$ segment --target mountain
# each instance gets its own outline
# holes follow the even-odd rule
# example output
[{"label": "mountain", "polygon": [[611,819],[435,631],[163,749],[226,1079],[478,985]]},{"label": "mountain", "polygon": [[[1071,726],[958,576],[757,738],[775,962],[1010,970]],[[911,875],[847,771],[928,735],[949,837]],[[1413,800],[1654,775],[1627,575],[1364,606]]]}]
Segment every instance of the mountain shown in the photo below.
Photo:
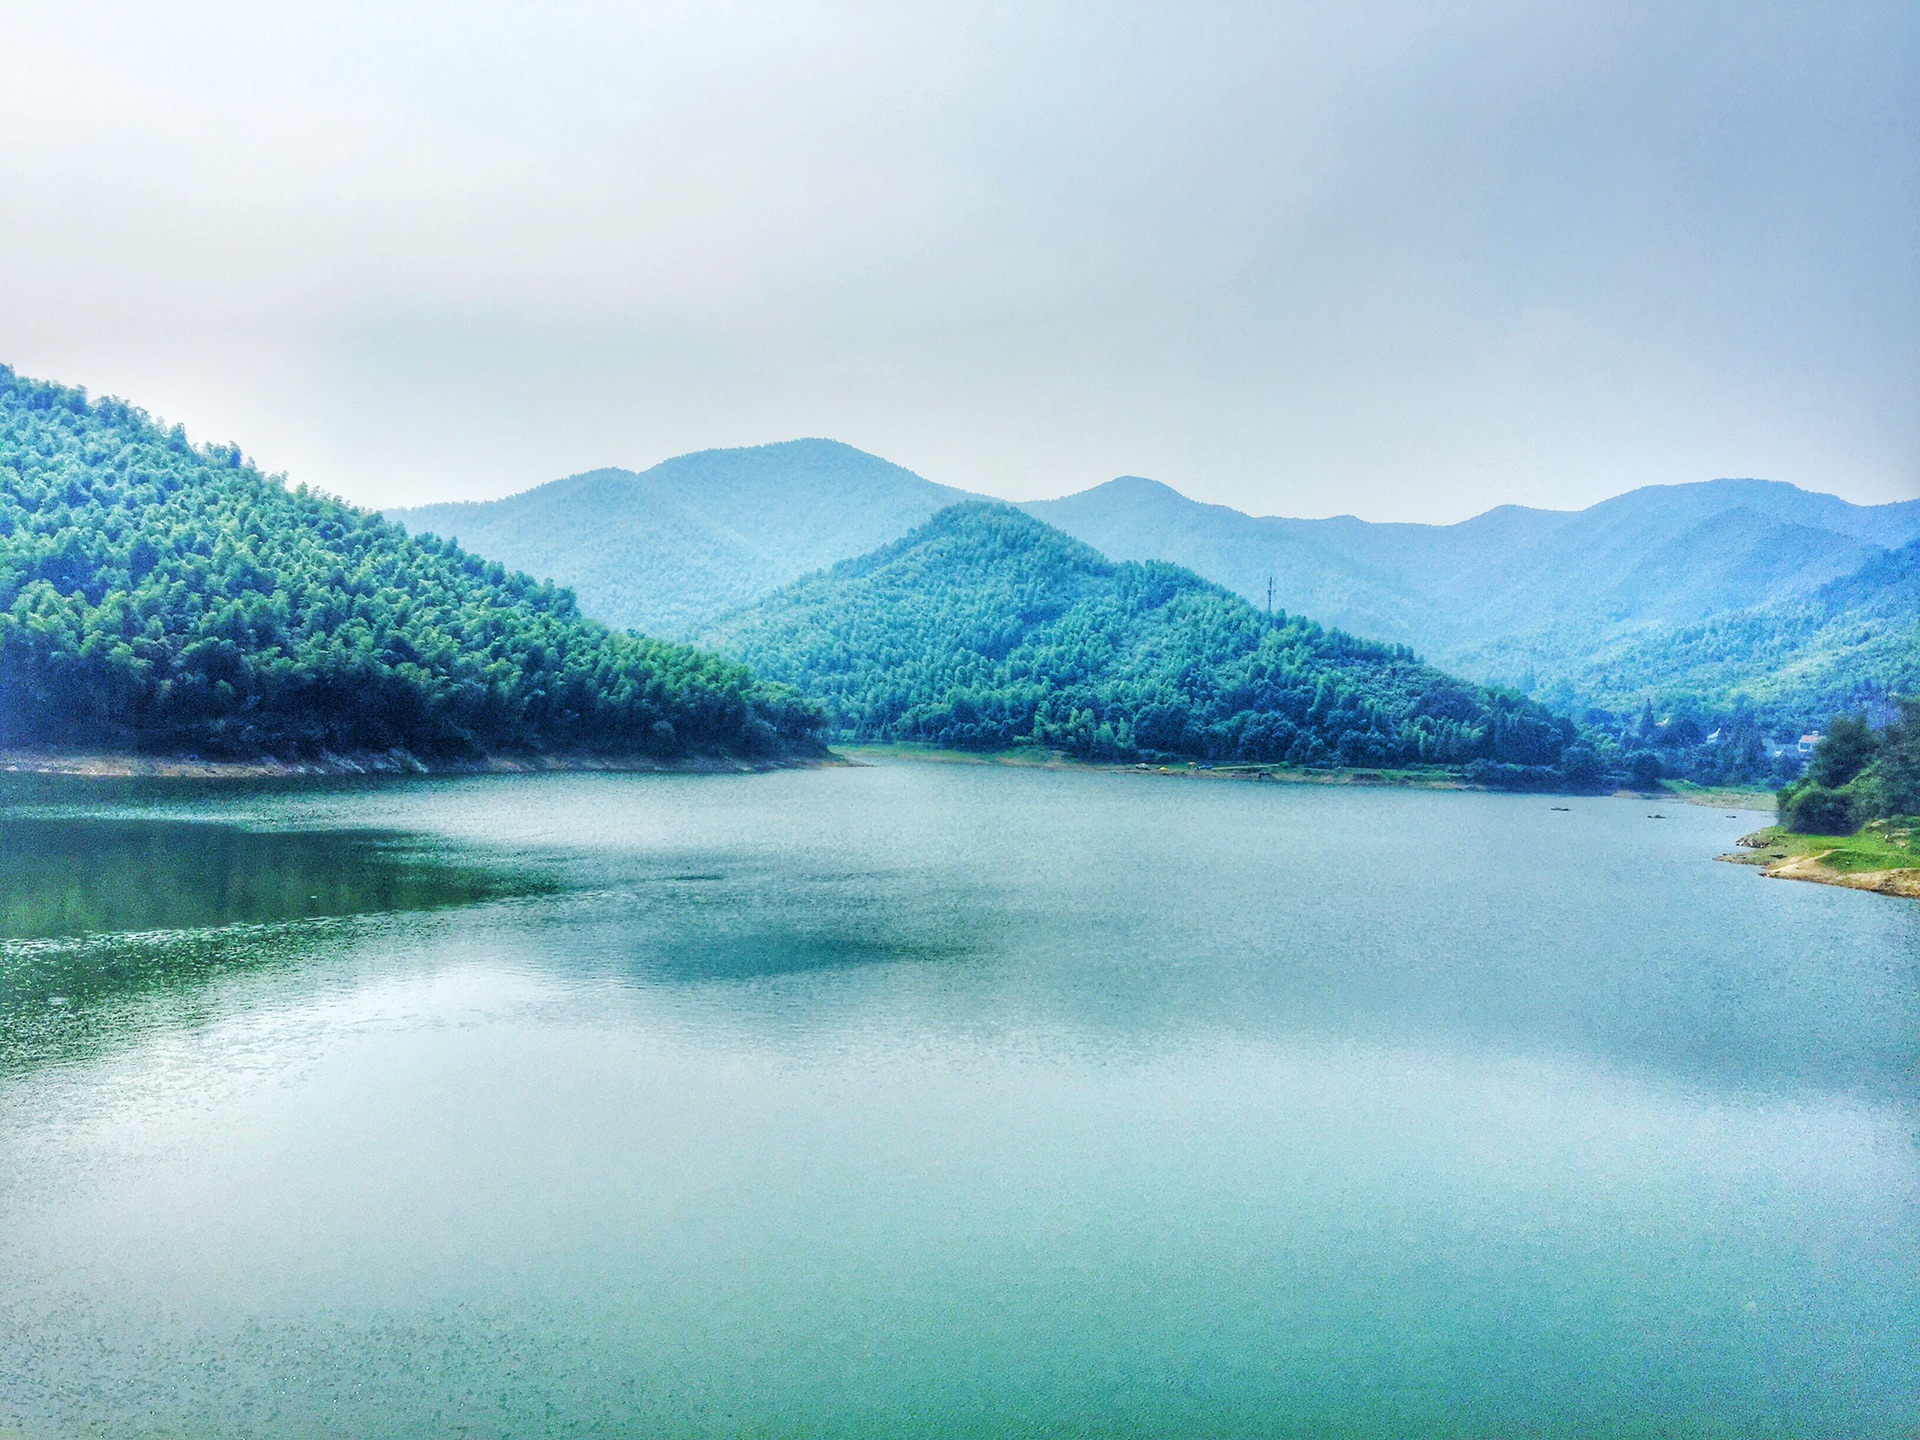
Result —
[{"label": "mountain", "polygon": [[667,637],[689,638],[703,623],[812,570],[860,554],[901,535],[964,495],[855,448],[829,440],[809,439],[749,448],[706,451],[670,459],[643,472],[604,468],[556,481],[499,501],[428,506],[387,512],[412,533],[457,538],[469,549],[533,575],[552,577],[575,591],[587,613],[609,624]]},{"label": "mountain", "polygon": [[1535,777],[1562,763],[1575,739],[1572,725],[1523,700],[1462,682],[1417,662],[1406,648],[1361,641],[1297,617],[1273,619],[1223,588],[1171,564],[1116,562],[1027,514],[992,501],[955,505],[890,545],[784,587],[707,631],[707,643],[819,698],[842,733],[861,738],[914,740],[968,747],[999,747],[1030,739],[1088,757],[1189,756],[1218,760],[1366,765],[1469,764],[1533,767]]},{"label": "mountain", "polygon": [[1156,482],[1128,477],[1060,500],[1030,503],[1022,508],[1116,558],[1166,560],[1183,564],[1263,605],[1272,579],[1274,604],[1362,634],[1410,644],[1436,662],[1483,680],[1546,686],[1556,682],[1582,693],[1593,656],[1638,635],[1647,637],[1759,606],[1794,602],[1861,570],[1877,557],[1920,537],[1920,501],[1864,508],[1771,481],[1727,480],[1639,489],[1576,513],[1501,507],[1455,525],[1372,524],[1349,517],[1315,521],[1249,516],[1225,507],[1199,504]]},{"label": "mountain", "polygon": [[[1125,477],[1077,494],[1019,507],[1116,560],[1168,560],[1236,592],[1262,610],[1272,605],[1371,639],[1409,645],[1440,667],[1483,683],[1514,686],[1566,711],[1637,711],[1645,704],[1760,705],[1770,733],[1817,727],[1853,665],[1873,695],[1904,672],[1892,642],[1879,644],[1888,657],[1860,673],[1843,612],[1888,577],[1877,562],[1920,537],[1920,501],[1865,507],[1772,481],[1726,480],[1638,489],[1576,513],[1505,506],[1444,526],[1260,517],[1194,501],[1153,480]],[[611,623],[682,638],[806,573],[886,544],[966,495],[836,442],[817,440],[682,456],[642,473],[597,470],[496,502],[392,512],[411,529],[457,536],[471,549],[575,588],[586,612]],[[1744,636],[1759,647],[1748,657],[1733,652]],[[1857,599],[1818,598],[1834,585]],[[1675,657],[1700,657],[1697,673]]]},{"label": "mountain", "polygon": [[620,754],[771,753],[809,741],[818,716],[789,692],[760,685],[741,667],[689,648],[618,634],[580,615],[572,595],[436,540],[416,540],[380,517],[263,474],[231,447],[197,446],[125,403],[22,377],[0,366],[0,743],[197,750],[226,755],[404,748],[444,758],[496,751]]}]

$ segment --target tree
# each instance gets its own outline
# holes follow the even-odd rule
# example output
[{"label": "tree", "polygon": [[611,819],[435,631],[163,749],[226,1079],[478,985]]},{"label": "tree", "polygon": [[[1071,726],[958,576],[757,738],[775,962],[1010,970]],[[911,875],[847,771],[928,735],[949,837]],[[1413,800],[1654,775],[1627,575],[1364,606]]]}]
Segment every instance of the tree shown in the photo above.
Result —
[{"label": "tree", "polygon": [[1875,733],[1864,716],[1836,716],[1815,751],[1805,776],[1781,790],[1779,798],[1782,823],[1791,830],[1820,834],[1845,834],[1870,821],[1920,813],[1920,698],[1898,697],[1896,718],[1881,732]]},{"label": "tree", "polygon": [[1920,697],[1897,697],[1898,716],[1880,735],[1876,754],[1867,773],[1871,781],[1877,810],[1884,816],[1920,816]]},{"label": "tree", "polygon": [[1785,828],[1799,833],[1822,835],[1843,835],[1852,833],[1858,826],[1855,803],[1850,795],[1816,784],[1807,784],[1793,788],[1780,808],[1780,819]]},{"label": "tree", "polygon": [[1627,772],[1631,785],[1638,790],[1651,790],[1658,787],[1664,774],[1664,768],[1658,755],[1649,750],[1638,750],[1627,756]]},{"label": "tree", "polygon": [[1815,785],[1836,790],[1853,781],[1873,760],[1881,742],[1863,715],[1842,716],[1832,718],[1825,734],[1816,746],[1807,769],[1807,777]]}]

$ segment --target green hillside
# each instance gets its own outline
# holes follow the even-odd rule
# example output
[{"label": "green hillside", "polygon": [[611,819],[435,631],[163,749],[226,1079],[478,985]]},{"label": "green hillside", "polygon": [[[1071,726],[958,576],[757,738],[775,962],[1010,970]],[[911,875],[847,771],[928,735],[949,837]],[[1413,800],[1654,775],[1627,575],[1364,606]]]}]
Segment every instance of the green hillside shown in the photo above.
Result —
[{"label": "green hillside", "polygon": [[1602,702],[1631,707],[1650,694],[1658,700],[1687,697],[1713,710],[1749,703],[1759,714],[1784,725],[1814,726],[1837,713],[1883,705],[1891,693],[1920,694],[1920,541],[1870,560],[1857,571],[1810,594],[1690,626],[1667,628],[1600,651],[1589,663],[1580,691]]},{"label": "green hillside", "polygon": [[1406,648],[1364,642],[1295,617],[1269,615],[1187,571],[1165,564],[1118,563],[1008,506],[976,502],[954,506],[896,543],[784,588],[710,630],[708,643],[820,698],[838,730],[848,737],[991,749],[1030,739],[1094,759],[1160,755],[1263,762],[1534,767],[1505,777],[1542,779],[1565,758],[1577,773],[1592,769],[1569,724],[1518,698],[1460,682],[1414,660]]},{"label": "green hillside", "polygon": [[743,668],[689,648],[615,633],[581,616],[571,595],[442,542],[416,540],[382,518],[263,474],[235,449],[196,445],[128,405],[0,370],[0,742],[246,755],[405,749],[440,758],[503,751],[625,754],[774,753],[807,740],[818,719],[791,693],[757,684]]},{"label": "green hillside", "polygon": [[1816,747],[1805,774],[1779,792],[1779,810],[1786,831],[1844,837],[1869,826],[1872,832],[1855,836],[1861,843],[1846,848],[1868,852],[1867,862],[1851,868],[1910,868],[1914,862],[1914,826],[1920,819],[1920,698],[1901,697],[1891,722],[1876,731],[1863,716],[1838,716]]},{"label": "green hillside", "polygon": [[551,577],[575,591],[587,613],[609,624],[673,638],[690,638],[706,623],[789,581],[897,538],[948,504],[968,497],[852,447],[829,440],[801,440],[756,447],[708,451],[676,457],[642,472],[605,468],[560,480],[499,501],[437,505],[388,513],[414,533],[456,538],[467,548],[534,576]]}]

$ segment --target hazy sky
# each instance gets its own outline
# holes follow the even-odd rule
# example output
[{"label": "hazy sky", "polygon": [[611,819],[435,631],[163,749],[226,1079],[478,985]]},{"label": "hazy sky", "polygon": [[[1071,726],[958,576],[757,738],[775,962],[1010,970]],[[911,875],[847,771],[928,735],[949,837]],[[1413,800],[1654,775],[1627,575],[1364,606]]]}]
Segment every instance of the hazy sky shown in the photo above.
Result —
[{"label": "hazy sky", "polygon": [[1058,494],[1132,472],[1256,512],[1452,520],[1505,501],[1571,508],[1640,484],[1759,474],[1872,502],[1920,494],[1920,4],[942,5],[118,3],[60,0],[0,12],[0,358],[23,372],[122,395],[208,439],[236,440],[264,465],[369,504],[494,496],[598,464],[642,466],[687,449],[828,434],[955,484],[1015,497]]}]

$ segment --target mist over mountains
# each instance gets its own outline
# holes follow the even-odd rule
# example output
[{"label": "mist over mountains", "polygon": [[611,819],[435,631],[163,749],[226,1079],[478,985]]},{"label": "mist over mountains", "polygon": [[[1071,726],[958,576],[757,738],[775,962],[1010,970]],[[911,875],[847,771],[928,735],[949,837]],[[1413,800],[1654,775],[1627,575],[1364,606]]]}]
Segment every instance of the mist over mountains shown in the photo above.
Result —
[{"label": "mist over mountains", "polygon": [[575,591],[584,610],[607,623],[665,637],[689,638],[710,621],[798,577],[897,538],[968,493],[930,482],[882,459],[831,440],[803,439],[751,448],[704,451],[670,459],[643,472],[609,468],[574,475],[498,501],[445,504],[387,512],[414,533],[432,532],[518,570],[555,579]]},{"label": "mist over mountains", "polygon": [[[1564,709],[1631,709],[1678,700],[1722,708],[1750,702],[1776,727],[1816,724],[1831,712],[1920,686],[1920,623],[1911,604],[1920,501],[1866,507],[1778,482],[1737,478],[1639,489],[1573,513],[1504,506],[1451,526],[1261,517],[1193,500],[1149,478],[1123,477],[1075,494],[1018,507],[1115,561],[1171,561],[1248,599],[1373,640],[1412,646],[1425,660],[1476,681],[1513,686]],[[470,549],[573,588],[588,614],[653,633],[689,639],[790,581],[894,540],[956,500],[974,498],[836,441],[810,440],[682,456],[640,473],[602,469],[499,501],[389,512],[410,529],[456,537]]]},{"label": "mist over mountains", "polygon": [[1865,508],[1769,481],[1729,480],[1638,490],[1575,513],[1504,507],[1448,527],[1248,516],[1136,476],[1019,507],[945,487],[848,445],[820,439],[680,456],[644,472],[597,469],[499,501],[395,512],[392,523],[265,476],[230,447],[197,447],[132,406],[0,371],[0,693],[0,737],[254,751],[402,747],[445,756],[559,750],[656,755],[785,753],[823,719],[841,735],[987,747],[1031,743],[1105,759],[1185,756],[1261,764],[1495,767],[1509,784],[1596,783],[1612,775],[1741,783],[1792,778],[1797,728],[1920,690],[1920,500]]}]

